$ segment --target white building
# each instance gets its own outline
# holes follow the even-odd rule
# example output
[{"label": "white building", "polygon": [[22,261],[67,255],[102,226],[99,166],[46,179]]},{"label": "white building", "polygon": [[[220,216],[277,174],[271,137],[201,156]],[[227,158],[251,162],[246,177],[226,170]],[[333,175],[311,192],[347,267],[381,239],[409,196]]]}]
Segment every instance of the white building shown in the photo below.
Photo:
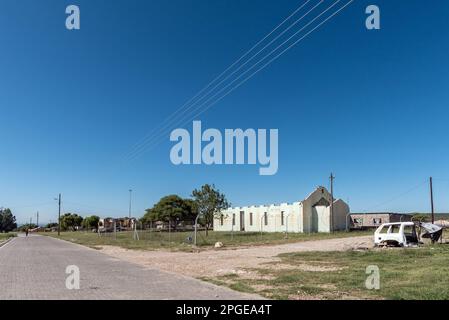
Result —
[{"label": "white building", "polygon": [[328,232],[333,231],[346,229],[346,220],[349,213],[349,207],[345,202],[340,199],[334,200],[333,205],[333,220],[331,224],[330,209],[331,194],[323,187],[319,187],[302,201],[291,204],[284,203],[279,205],[239,207],[232,208],[222,211],[221,216],[214,219],[214,231],[236,231],[259,232],[295,232],[299,233],[320,232]]}]

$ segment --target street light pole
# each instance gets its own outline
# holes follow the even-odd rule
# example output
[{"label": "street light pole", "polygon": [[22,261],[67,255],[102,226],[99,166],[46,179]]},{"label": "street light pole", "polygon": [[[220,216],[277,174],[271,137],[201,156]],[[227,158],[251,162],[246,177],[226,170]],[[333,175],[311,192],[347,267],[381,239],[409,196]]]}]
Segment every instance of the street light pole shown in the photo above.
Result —
[{"label": "street light pole", "polygon": [[60,218],[61,212],[61,194],[59,194],[58,201],[58,209],[59,207],[58,212],[58,236],[60,236],[60,232],[61,216]]},{"label": "street light pole", "polygon": [[132,189],[129,189],[129,218],[131,218],[131,209],[132,193]]},{"label": "street light pole", "polygon": [[330,230],[331,234],[334,230],[333,229],[333,218],[334,210],[333,205],[334,201],[333,194],[333,183],[335,178],[333,175],[333,173],[331,173],[330,178],[330,193],[331,197],[330,208]]},{"label": "street light pole", "polygon": [[429,180],[430,188],[430,193],[431,211],[431,216],[432,224],[434,224],[435,220],[434,206],[433,191],[433,179],[431,176]]}]

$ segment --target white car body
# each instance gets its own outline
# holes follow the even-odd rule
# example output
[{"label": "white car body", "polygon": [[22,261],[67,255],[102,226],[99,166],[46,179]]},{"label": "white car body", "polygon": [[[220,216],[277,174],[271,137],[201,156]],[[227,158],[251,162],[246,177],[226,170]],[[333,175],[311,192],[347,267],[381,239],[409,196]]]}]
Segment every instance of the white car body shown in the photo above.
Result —
[{"label": "white car body", "polygon": [[408,247],[418,244],[418,239],[414,222],[403,222],[401,223],[387,223],[383,224],[375,231],[374,236],[374,242],[375,246],[380,246],[391,245],[404,247]]}]

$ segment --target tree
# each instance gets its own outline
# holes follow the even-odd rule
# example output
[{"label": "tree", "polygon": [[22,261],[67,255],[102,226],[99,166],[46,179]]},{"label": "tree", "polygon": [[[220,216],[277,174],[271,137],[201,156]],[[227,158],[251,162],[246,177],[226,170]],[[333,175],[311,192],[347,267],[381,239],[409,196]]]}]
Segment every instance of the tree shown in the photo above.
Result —
[{"label": "tree", "polygon": [[226,209],[230,207],[230,203],[226,199],[225,195],[215,188],[215,185],[206,184],[202,186],[200,190],[196,190],[196,189],[192,192],[192,196],[194,199],[198,213],[203,220],[205,224],[207,237],[209,228],[213,227],[213,221],[215,217],[219,217],[221,215],[221,211]]},{"label": "tree", "polygon": [[428,214],[415,213],[412,217],[412,221],[425,222],[431,222],[431,216]]},{"label": "tree", "polygon": [[191,212],[194,210],[194,205],[191,200],[186,200],[176,195],[170,195],[162,198],[151,208],[146,210],[145,214],[141,220],[144,223],[148,223],[151,221],[159,221],[170,222],[180,220],[184,220],[191,219],[195,214]]},{"label": "tree", "polygon": [[79,227],[80,227],[83,220],[83,219],[80,215],[69,213],[67,213],[62,216],[61,217],[61,229],[63,230],[67,230],[71,229],[72,231],[76,231],[78,226]]},{"label": "tree", "polygon": [[0,212],[0,232],[9,232],[17,228],[16,219],[14,215],[13,217],[11,210],[9,209],[2,209],[1,207]]},{"label": "tree", "polygon": [[186,207],[186,214],[184,220],[188,220],[187,219],[194,221],[195,220],[197,215],[198,215],[198,208],[196,202],[192,199],[184,199],[184,200]]},{"label": "tree", "polygon": [[85,217],[82,223],[83,228],[88,229],[97,229],[100,218],[99,216],[93,215],[91,216]]},{"label": "tree", "polygon": [[49,223],[44,227],[48,229],[50,228],[54,228],[58,226],[58,223],[52,222],[54,223]]}]

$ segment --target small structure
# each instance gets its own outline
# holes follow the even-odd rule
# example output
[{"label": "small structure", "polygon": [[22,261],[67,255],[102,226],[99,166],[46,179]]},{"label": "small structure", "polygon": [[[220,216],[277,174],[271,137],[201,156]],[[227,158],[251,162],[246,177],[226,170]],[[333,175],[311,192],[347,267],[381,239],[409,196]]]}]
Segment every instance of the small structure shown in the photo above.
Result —
[{"label": "small structure", "polygon": [[136,218],[132,218],[124,217],[126,218],[121,218],[115,219],[118,232],[119,231],[130,231],[134,230],[135,226],[137,222]]},{"label": "small structure", "polygon": [[107,217],[109,218],[102,218],[99,220],[98,227],[98,231],[99,233],[108,232],[113,232],[114,230],[114,218]]},{"label": "small structure", "polygon": [[114,227],[115,225],[116,231],[130,231],[134,230],[135,226],[136,226],[137,220],[136,218],[113,218],[109,217],[107,218],[103,218],[99,220],[98,227],[98,232],[102,233],[105,232],[114,232]]},{"label": "small structure", "polygon": [[[303,200],[292,204],[269,205],[238,207],[232,208],[222,211],[221,216],[214,218],[214,231],[229,231],[262,232],[293,232],[297,233],[310,232],[330,232],[334,230],[345,230],[346,226],[346,219],[349,213],[349,207],[342,199],[332,199],[330,194],[325,187],[319,186]],[[331,217],[331,202],[333,202],[333,213]]]},{"label": "small structure", "polygon": [[391,223],[408,222],[412,221],[412,215],[408,214],[398,213],[379,212],[375,213],[350,213],[348,221],[348,229],[364,229],[377,228],[383,224],[387,223]]}]

